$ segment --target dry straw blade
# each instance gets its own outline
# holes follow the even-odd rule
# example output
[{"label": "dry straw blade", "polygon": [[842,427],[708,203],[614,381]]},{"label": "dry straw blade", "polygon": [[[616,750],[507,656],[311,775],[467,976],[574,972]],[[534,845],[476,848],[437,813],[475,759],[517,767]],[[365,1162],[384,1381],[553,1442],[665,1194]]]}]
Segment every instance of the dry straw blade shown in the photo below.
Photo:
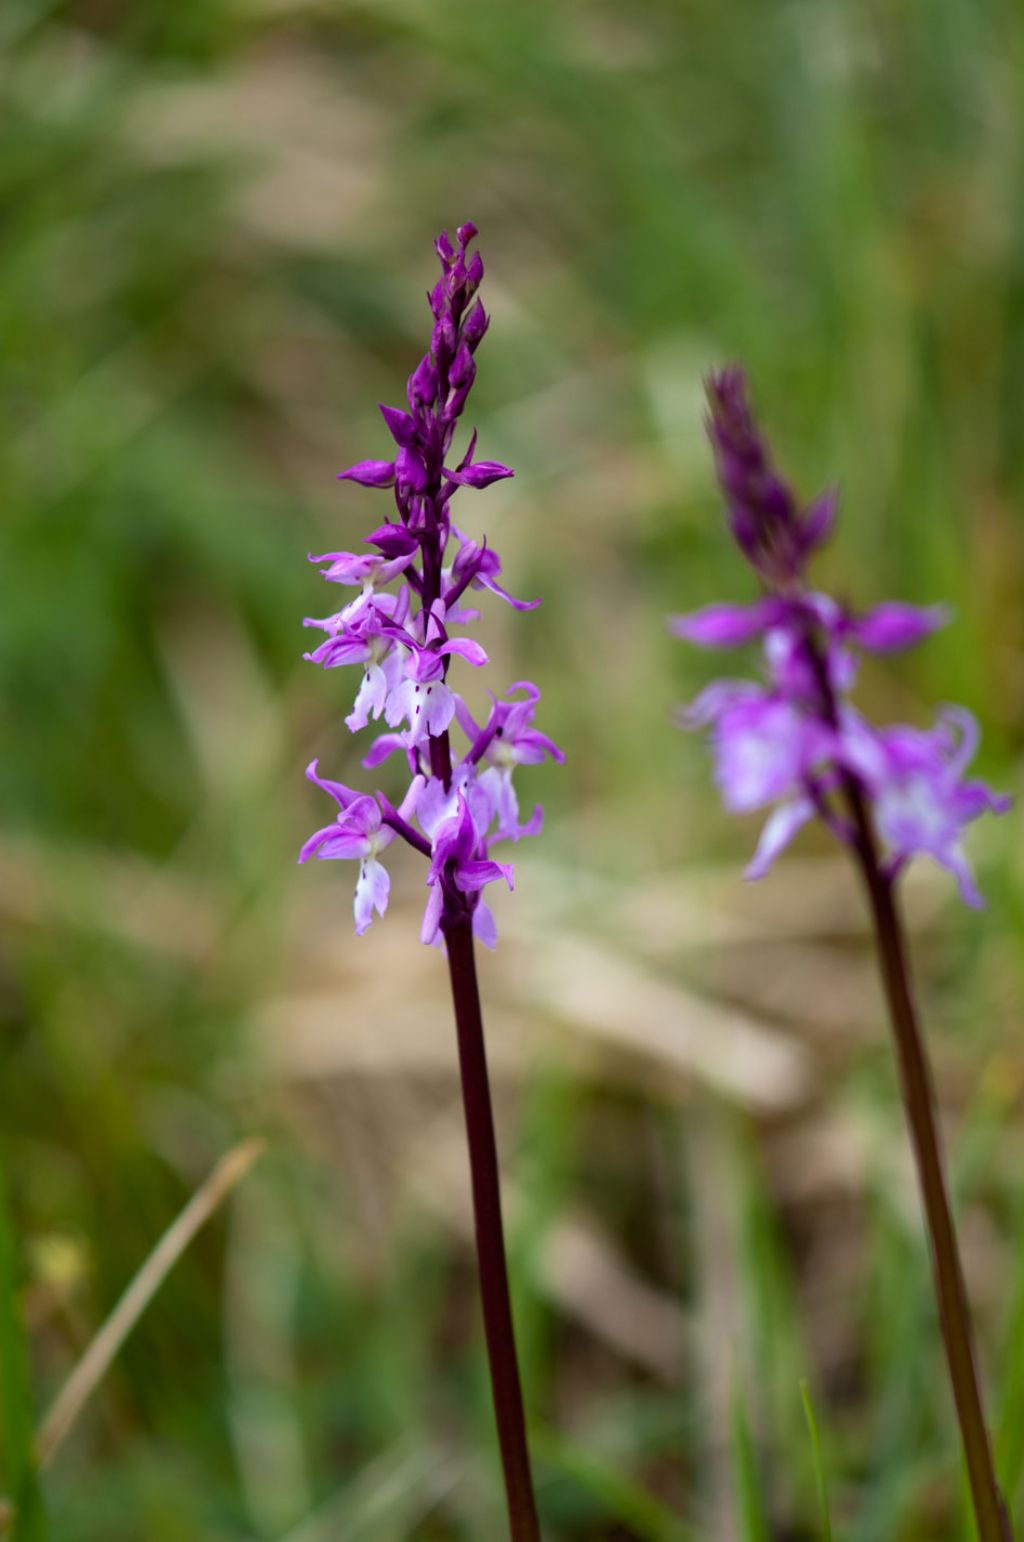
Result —
[{"label": "dry straw blade", "polygon": [[88,1399],[104,1376],[127,1337],[173,1267],[199,1231],[249,1171],[264,1149],[264,1140],[250,1137],[234,1146],[225,1154],[152,1250],[62,1388],[42,1422],[37,1441],[37,1458],[40,1469],[49,1464],[71,1429]]}]

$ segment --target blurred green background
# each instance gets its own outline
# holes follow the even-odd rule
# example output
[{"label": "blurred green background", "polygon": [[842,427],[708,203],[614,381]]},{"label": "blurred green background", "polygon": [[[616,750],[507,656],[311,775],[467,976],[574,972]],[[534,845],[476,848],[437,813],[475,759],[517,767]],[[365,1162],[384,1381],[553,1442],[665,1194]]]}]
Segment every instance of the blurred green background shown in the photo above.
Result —
[{"label": "blurred green background", "polygon": [[[859,899],[840,858],[811,833],[757,890],[738,878],[757,831],[719,813],[704,752],[671,725],[712,667],[668,638],[663,614],[752,589],[725,537],[702,432],[701,374],[716,361],[743,359],[782,462],[807,494],[838,478],[844,516],[819,578],[844,597],[952,601],[956,623],[917,656],[865,670],[859,698],[877,716],[926,723],[938,702],[964,701],[983,721],[985,774],[1019,791],[1024,683],[1024,18],[1013,0],[321,0],[5,0],[0,12],[0,575],[0,1011],[3,1027],[1,1146],[12,1219],[0,1273],[17,1281],[37,1420],[147,1253],[224,1150],[253,1132],[268,1138],[263,1158],[176,1266],[42,1478],[51,1536],[62,1542],[396,1542],[501,1537],[504,1522],[476,1303],[454,1050],[440,960],[416,942],[423,873],[397,863],[392,913],[360,943],[351,935],[349,871],[294,868],[298,843],[326,817],[301,772],[314,753],[330,775],[359,779],[348,679],[303,665],[301,617],[331,608],[305,554],[354,544],[384,506],[334,472],[386,445],[375,401],[396,401],[425,341],[435,232],[471,217],[480,225],[491,324],[473,400],[483,453],[516,466],[516,480],[464,501],[504,555],[511,588],[546,600],[536,614],[484,609],[491,684],[531,674],[568,765],[525,773],[550,816],[499,916],[506,940],[483,968],[509,1208],[516,1306],[547,1538],[802,1542],[822,1535],[800,1378],[817,1410],[835,1535],[856,1542],[971,1537],[911,1170]],[[918,873],[907,895],[1004,1483],[1024,1526],[1024,1047],[1021,1030],[1024,850],[1014,814],[970,839],[991,908],[966,914],[943,875]],[[6,1354],[8,1492],[18,1403]]]}]

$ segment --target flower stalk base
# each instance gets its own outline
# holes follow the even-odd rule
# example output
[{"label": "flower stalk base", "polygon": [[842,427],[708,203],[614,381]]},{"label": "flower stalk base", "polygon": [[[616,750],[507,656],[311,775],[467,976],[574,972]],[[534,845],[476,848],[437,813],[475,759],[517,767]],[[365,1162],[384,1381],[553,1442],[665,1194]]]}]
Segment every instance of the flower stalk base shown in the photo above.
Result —
[{"label": "flower stalk base", "polygon": [[870,818],[858,789],[848,784],[847,791],[857,835],[855,851],[871,909],[878,950],[879,964],[897,1051],[902,1093],[925,1212],[939,1317],[980,1542],[1014,1542],[1009,1515],[998,1488],[989,1436],[985,1421],[974,1354],[966,1289],[943,1168],[931,1074],[911,986],[903,928],[897,907],[893,880],[885,875],[878,860]]},{"label": "flower stalk base", "polygon": [[516,1353],[504,1242],[497,1152],[471,922],[468,918],[447,927],[445,935],[457,1031],[461,1086],[469,1151],[476,1244],[484,1324],[494,1404],[504,1476],[512,1542],[541,1542],[531,1474],[522,1394]]}]

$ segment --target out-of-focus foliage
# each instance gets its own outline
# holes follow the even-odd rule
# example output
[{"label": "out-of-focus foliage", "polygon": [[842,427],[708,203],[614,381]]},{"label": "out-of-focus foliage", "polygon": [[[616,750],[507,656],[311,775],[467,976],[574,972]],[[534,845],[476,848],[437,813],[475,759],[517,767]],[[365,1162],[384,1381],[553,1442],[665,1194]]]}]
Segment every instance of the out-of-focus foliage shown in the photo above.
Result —
[{"label": "out-of-focus foliage", "polygon": [[[464,1157],[439,961],[415,942],[419,872],[395,873],[408,902],[360,945],[350,936],[348,878],[292,870],[297,845],[318,817],[300,773],[315,752],[332,775],[361,777],[341,719],[349,682],[301,663],[301,617],[330,607],[304,555],[357,540],[373,495],[334,482],[335,471],[385,444],[374,400],[395,400],[423,341],[435,230],[471,217],[480,225],[492,322],[474,395],[484,451],[517,467],[517,479],[475,500],[519,594],[543,593],[543,609],[520,620],[488,608],[482,637],[511,680],[528,672],[543,688],[543,724],[570,753],[564,773],[529,772],[552,817],[502,918],[509,940],[486,974],[511,1203],[513,1264],[546,1533],[554,1541],[818,1536],[818,1497],[799,1384],[810,1379],[838,1538],[970,1536],[891,1064],[857,903],[814,838],[753,897],[732,881],[755,833],[718,815],[704,757],[670,722],[709,668],[666,635],[662,614],[750,589],[724,535],[701,429],[701,371],[730,356],[747,362],[764,421],[803,489],[840,479],[844,517],[821,576],[851,599],[951,600],[957,623],[914,658],[865,673],[863,699],[880,717],[926,718],[947,698],[978,712],[994,783],[1018,785],[1024,699],[1023,21],[1012,0],[732,0],[364,0],[4,0],[0,151],[0,894],[1,1146],[13,1213],[38,1415],[189,1191],[239,1133],[267,1132],[272,1151],[169,1279],[43,1480],[52,1534],[63,1542],[479,1538],[500,1535],[501,1513],[464,1208]],[[954,1141],[957,1186],[1007,1489],[1017,1502],[1024,1473],[1024,1188],[1020,1177],[1022,860],[1017,817],[973,845],[992,909],[979,919],[952,909],[945,879],[915,890],[916,954]]]}]

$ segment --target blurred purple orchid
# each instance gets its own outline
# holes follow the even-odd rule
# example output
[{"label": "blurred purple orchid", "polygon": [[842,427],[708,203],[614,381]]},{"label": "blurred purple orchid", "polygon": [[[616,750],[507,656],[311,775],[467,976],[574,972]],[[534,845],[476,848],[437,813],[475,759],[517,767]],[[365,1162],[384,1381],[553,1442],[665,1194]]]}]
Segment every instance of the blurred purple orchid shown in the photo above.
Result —
[{"label": "blurred purple orchid", "polygon": [[839,838],[854,846],[859,838],[841,806],[844,778],[853,778],[871,806],[888,877],[894,877],[914,854],[928,855],[954,874],[967,904],[982,903],[961,844],[964,826],[985,812],[1004,813],[1010,801],[963,775],[979,744],[977,725],[964,709],[947,709],[930,732],[899,725],[877,730],[849,702],[860,652],[887,653],[915,645],[948,621],[946,608],[889,601],[860,616],[806,587],[805,565],[833,528],[836,494],[825,494],[804,510],[776,472],[750,413],[743,373],[728,368],[709,380],[709,430],[734,537],[767,589],[753,604],[717,604],[671,621],[676,635],[707,649],[731,648],[759,640],[763,652],[765,681],[723,680],[711,684],[682,715],[684,726],[709,728],[716,777],[725,807],[736,813],[774,806],[746,875],[760,878],[805,822],[818,815]]},{"label": "blurred purple orchid", "polygon": [[925,854],[954,874],[965,902],[978,909],[984,904],[961,844],[965,826],[987,812],[1005,814],[1013,803],[1009,796],[995,793],[981,779],[967,779],[965,774],[978,749],[980,737],[977,722],[965,708],[944,707],[931,731],[898,725],[876,732],[861,720],[851,723],[846,734],[846,752],[849,765],[871,792],[876,828],[886,854],[886,868],[894,877],[915,854]]},{"label": "blurred purple orchid", "polygon": [[1010,800],[966,775],[980,738],[974,718],[962,708],[945,707],[930,730],[900,724],[879,728],[865,720],[849,700],[861,651],[884,653],[914,645],[947,621],[944,609],[886,602],[860,617],[807,586],[806,566],[835,523],[836,496],[829,492],[804,509],[776,471],[750,411],[743,373],[729,368],[708,381],[709,429],[733,535],[763,584],[763,596],[750,606],[714,605],[673,622],[676,634],[705,648],[722,648],[760,641],[764,658],[763,680],[721,680],[708,687],[684,715],[685,724],[709,727],[718,783],[727,809],[771,808],[747,875],[760,878],[802,826],[817,815],[848,848],[859,870],[874,929],[881,982],[889,1010],[908,1128],[915,1155],[929,1240],[937,1305],[979,1537],[988,1542],[1012,1542],[1009,1512],[999,1487],[975,1360],[964,1275],[945,1180],[931,1074],[908,967],[907,947],[895,891],[896,879],[913,856],[927,855],[954,875],[963,899],[974,907],[983,903],[963,848],[965,826],[985,812],[1004,813]]}]

